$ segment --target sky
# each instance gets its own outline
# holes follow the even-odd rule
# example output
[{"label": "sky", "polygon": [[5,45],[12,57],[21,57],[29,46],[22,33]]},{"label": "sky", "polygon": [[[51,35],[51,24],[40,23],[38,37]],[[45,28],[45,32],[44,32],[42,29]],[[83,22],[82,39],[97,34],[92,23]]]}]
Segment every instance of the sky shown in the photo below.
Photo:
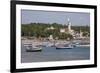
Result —
[{"label": "sky", "polygon": [[58,11],[60,12],[56,11],[58,12],[54,11],[46,11],[32,10],[21,10],[21,24],[37,23],[52,23],[50,24],[54,23],[58,23],[64,25],[68,23],[68,18],[70,20],[71,24],[71,25],[76,26],[84,26],[88,25],[89,27],[90,23],[90,13],[86,13],[80,12],[81,13],[77,12],[64,12]]}]

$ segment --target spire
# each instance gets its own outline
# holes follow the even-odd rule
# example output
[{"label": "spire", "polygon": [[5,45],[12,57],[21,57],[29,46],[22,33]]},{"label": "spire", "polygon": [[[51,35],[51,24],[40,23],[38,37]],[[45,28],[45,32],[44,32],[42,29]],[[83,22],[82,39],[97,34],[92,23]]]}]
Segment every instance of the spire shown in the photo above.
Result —
[{"label": "spire", "polygon": [[68,19],[68,23],[70,21],[69,17]]},{"label": "spire", "polygon": [[68,17],[67,22],[68,20],[68,24],[69,26],[70,19]]}]

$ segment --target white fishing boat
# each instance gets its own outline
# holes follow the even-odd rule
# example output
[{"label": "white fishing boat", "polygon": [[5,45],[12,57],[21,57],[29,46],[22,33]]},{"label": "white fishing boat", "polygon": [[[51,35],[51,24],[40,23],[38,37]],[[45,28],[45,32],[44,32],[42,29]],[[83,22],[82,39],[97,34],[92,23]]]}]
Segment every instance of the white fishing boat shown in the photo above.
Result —
[{"label": "white fishing boat", "polygon": [[26,52],[37,52],[42,51],[42,47],[39,45],[34,46],[31,44],[27,46],[26,47]]}]

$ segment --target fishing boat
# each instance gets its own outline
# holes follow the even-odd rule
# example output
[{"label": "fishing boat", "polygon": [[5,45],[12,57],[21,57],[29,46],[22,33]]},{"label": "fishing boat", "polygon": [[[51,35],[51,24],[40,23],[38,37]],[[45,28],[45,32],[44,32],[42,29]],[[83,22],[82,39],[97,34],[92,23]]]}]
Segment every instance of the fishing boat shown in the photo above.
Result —
[{"label": "fishing boat", "polygon": [[56,46],[56,49],[72,49],[74,47],[72,45],[68,44],[63,44],[65,45],[59,44],[60,45]]},{"label": "fishing boat", "polygon": [[26,52],[38,52],[42,51],[42,47],[39,45],[35,46],[30,45],[26,46]]},{"label": "fishing boat", "polygon": [[88,43],[76,43],[76,47],[90,47],[90,44]]}]

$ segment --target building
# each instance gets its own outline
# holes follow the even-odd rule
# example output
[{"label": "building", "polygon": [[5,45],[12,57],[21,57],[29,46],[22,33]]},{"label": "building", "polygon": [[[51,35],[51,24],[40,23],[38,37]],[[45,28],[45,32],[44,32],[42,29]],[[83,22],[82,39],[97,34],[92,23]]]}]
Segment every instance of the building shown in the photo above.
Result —
[{"label": "building", "polygon": [[62,33],[66,32],[64,33],[68,33],[73,34],[74,30],[71,29],[71,23],[69,17],[68,19],[68,23],[66,24],[67,28],[60,29],[60,32]]},{"label": "building", "polygon": [[62,28],[60,29],[60,33],[67,33],[72,35],[74,39],[75,38],[82,38],[83,36],[82,37],[83,34],[81,30],[80,33],[75,32],[71,27],[72,24],[71,23],[69,17],[67,21],[69,23],[66,24],[67,28]]},{"label": "building", "polygon": [[56,29],[52,26],[48,28],[47,29],[47,30],[51,30]]},{"label": "building", "polygon": [[[81,38],[83,38],[83,32],[81,30],[78,32],[76,32],[76,31],[72,29],[72,24],[69,18],[67,20],[67,25],[66,23],[64,28],[60,28],[59,32],[60,30],[60,33],[64,33],[72,35],[74,39]],[[45,29],[48,30],[52,30],[57,29],[52,26]],[[50,40],[53,40],[53,35],[51,35],[47,38]]]}]

